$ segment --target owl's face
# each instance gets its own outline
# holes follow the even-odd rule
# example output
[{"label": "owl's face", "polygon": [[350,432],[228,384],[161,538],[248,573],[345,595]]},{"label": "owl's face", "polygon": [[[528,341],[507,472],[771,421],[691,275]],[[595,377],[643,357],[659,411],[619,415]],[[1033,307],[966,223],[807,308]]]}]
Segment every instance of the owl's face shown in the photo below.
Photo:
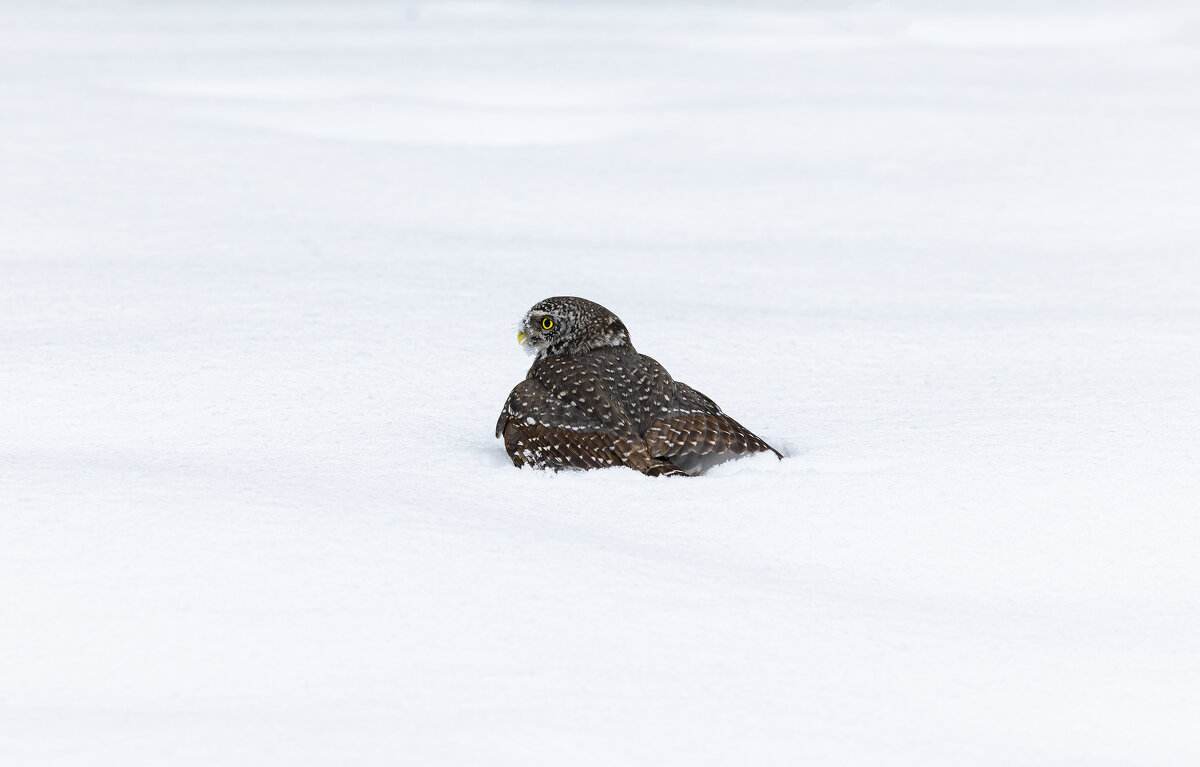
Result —
[{"label": "owl's face", "polygon": [[619,318],[599,304],[578,297],[552,297],[539,302],[524,317],[518,329],[518,341],[527,352],[538,357],[581,354],[591,350],[607,346],[630,346],[628,332]]}]

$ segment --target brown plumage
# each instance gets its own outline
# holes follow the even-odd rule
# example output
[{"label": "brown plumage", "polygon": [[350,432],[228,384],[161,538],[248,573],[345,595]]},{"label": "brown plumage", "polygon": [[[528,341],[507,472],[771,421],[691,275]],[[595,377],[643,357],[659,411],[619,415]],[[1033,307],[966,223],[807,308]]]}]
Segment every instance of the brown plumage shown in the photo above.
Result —
[{"label": "brown plumage", "polygon": [[629,333],[620,319],[599,304],[576,297],[553,297],[537,303],[524,317],[517,339],[537,354],[526,378],[513,389],[498,419],[496,432],[516,466],[530,465],[541,468],[596,468],[624,465],[650,475],[695,474],[715,463],[746,453],[769,451],[783,457],[769,445],[726,414],[708,397],[671,377],[656,360],[638,353],[629,341]]}]

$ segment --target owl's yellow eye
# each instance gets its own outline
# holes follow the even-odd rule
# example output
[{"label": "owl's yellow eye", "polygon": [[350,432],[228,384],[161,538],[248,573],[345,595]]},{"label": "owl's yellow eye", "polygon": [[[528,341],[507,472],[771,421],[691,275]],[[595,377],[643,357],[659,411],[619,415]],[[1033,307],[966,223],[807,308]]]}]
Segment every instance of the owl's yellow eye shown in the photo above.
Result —
[{"label": "owl's yellow eye", "polygon": [[544,330],[548,330],[552,329],[555,323],[548,317],[543,319],[541,324]]}]

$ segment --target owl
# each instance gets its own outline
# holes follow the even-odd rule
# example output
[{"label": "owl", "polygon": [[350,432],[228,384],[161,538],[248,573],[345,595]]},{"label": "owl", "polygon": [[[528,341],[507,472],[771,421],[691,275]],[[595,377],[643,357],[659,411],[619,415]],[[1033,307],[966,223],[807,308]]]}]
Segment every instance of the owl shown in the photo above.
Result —
[{"label": "owl", "polygon": [[780,453],[725,413],[711,399],[687,385],[673,379],[660,363],[634,349],[626,326],[615,314],[597,303],[577,297],[552,297],[535,304],[522,320],[516,340],[536,357],[525,379],[511,391],[495,428],[515,466],[586,469],[625,466],[652,476],[693,475],[721,461],[744,454],[769,451],[782,458]]}]

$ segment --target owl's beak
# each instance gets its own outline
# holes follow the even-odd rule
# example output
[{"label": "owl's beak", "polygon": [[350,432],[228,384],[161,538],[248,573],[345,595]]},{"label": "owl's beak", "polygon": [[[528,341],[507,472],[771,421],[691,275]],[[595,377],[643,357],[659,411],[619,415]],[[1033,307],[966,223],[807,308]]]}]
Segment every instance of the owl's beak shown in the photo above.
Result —
[{"label": "owl's beak", "polygon": [[517,340],[519,345],[523,346],[528,338],[528,334],[520,330],[517,334]]}]

